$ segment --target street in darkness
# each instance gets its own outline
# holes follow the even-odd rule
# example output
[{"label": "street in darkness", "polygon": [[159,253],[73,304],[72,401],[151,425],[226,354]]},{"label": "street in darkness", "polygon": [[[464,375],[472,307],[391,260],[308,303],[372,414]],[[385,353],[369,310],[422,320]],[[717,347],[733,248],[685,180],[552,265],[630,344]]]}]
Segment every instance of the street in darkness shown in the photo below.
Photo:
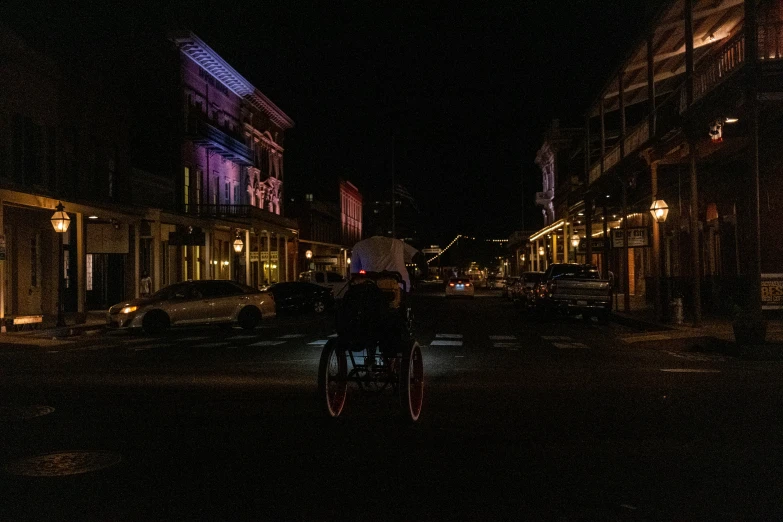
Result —
[{"label": "street in darkness", "polygon": [[333,332],[332,316],[290,315],[270,320],[254,331],[190,328],[155,337],[103,331],[57,344],[40,338],[40,346],[3,346],[0,356],[0,455],[3,520],[142,520],[159,519],[336,520],[445,520],[552,519],[617,520],[772,520],[781,514],[781,362],[751,361],[696,351],[684,340],[626,342],[640,333],[626,326],[560,318],[542,321],[529,318],[496,290],[481,290],[473,300],[445,300],[440,286],[429,286],[414,295],[415,336],[423,347],[426,383],[423,415],[415,426],[401,422],[394,392],[367,395],[350,388],[345,412],[338,420],[324,418],[316,398],[316,375],[321,347]]}]

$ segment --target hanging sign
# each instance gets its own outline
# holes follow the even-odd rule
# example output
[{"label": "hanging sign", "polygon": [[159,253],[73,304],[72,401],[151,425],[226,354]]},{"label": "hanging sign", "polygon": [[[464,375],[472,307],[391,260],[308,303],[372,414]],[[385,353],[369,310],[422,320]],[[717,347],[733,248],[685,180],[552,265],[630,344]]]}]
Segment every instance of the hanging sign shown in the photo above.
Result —
[{"label": "hanging sign", "polygon": [[[628,243],[628,247],[645,247],[650,246],[648,228],[646,227],[629,227],[628,232],[629,238]],[[611,230],[612,244],[612,248],[621,248],[625,246],[624,241],[624,230],[620,228]]]},{"label": "hanging sign", "polygon": [[761,274],[761,298],[762,310],[779,310],[783,309],[783,274]]}]

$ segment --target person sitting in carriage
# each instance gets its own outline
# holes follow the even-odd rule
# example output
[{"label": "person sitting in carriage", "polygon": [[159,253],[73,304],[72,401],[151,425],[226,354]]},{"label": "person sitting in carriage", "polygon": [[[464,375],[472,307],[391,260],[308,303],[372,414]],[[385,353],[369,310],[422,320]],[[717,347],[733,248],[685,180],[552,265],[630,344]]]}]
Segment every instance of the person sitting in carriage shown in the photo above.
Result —
[{"label": "person sitting in carriage", "polygon": [[353,346],[355,350],[366,348],[373,353],[376,343],[386,357],[390,357],[399,351],[399,347],[410,339],[408,323],[407,295],[412,288],[405,262],[410,262],[419,251],[400,240],[383,236],[374,236],[356,243],[352,250],[351,263],[351,283],[338,309],[337,328],[341,341]]}]

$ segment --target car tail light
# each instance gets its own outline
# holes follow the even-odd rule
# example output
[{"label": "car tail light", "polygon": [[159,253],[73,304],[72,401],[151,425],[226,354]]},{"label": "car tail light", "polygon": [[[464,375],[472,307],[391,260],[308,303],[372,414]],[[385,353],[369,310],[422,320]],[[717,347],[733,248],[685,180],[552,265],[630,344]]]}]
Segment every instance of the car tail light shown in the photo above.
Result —
[{"label": "car tail light", "polygon": [[359,274],[366,274],[366,271],[363,269],[362,268],[359,272]]},{"label": "car tail light", "polygon": [[455,283],[449,283],[449,286],[454,287],[455,285]]},{"label": "car tail light", "polygon": [[470,285],[470,283],[465,283],[465,287],[469,287]]}]

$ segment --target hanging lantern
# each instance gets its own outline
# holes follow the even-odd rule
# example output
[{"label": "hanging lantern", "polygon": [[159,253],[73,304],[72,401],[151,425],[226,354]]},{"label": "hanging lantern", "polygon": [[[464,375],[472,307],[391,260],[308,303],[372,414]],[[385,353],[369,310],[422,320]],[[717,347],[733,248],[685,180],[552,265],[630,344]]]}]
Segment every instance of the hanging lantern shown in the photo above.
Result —
[{"label": "hanging lantern", "polygon": [[573,234],[571,241],[572,246],[576,249],[579,245],[580,241],[580,236],[577,234]]},{"label": "hanging lantern", "polygon": [[244,245],[244,243],[238,233],[235,240],[233,243],[233,248],[236,253],[241,253],[243,249]]},{"label": "hanging lantern", "polygon": [[305,256],[307,259],[311,259],[313,256],[313,252],[310,250],[306,250],[305,255]]},{"label": "hanging lantern", "polygon": [[543,246],[540,246],[538,250],[538,252],[540,256],[544,256],[545,254],[545,250]]},{"label": "hanging lantern", "polygon": [[665,201],[661,199],[657,199],[657,195],[656,198],[650,207],[650,211],[654,220],[659,223],[664,223],[668,215],[669,208]]},{"label": "hanging lantern", "polygon": [[50,220],[55,231],[59,233],[65,233],[69,227],[70,223],[70,219],[68,215],[64,210],[64,207],[60,201],[56,208],[56,212],[52,216]]}]

